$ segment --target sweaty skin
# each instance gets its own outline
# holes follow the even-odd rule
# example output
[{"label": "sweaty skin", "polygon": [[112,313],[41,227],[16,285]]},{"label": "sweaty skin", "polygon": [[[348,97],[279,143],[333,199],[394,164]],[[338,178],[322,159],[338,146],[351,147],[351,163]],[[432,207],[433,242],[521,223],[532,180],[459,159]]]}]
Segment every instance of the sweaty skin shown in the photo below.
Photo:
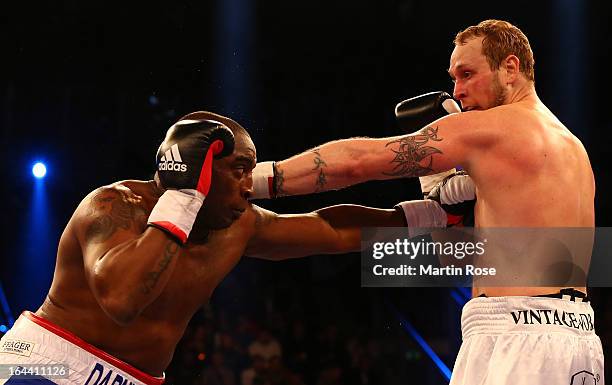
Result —
[{"label": "sweaty skin", "polygon": [[[340,188],[370,180],[428,175],[448,170],[459,165],[465,169],[475,182],[478,200],[475,209],[476,226],[485,228],[500,227],[570,227],[594,228],[595,181],[588,156],[582,144],[554,115],[538,98],[533,83],[521,73],[518,58],[511,54],[502,62],[499,69],[492,70],[482,52],[482,38],[473,38],[464,45],[457,45],[451,55],[449,73],[455,82],[454,96],[467,112],[446,116],[413,134],[381,139],[357,138],[334,141],[276,164],[277,181],[275,190],[281,195],[293,195]],[[475,296],[485,293],[490,296],[549,294],[558,291],[557,287],[476,287],[472,290]],[[326,179],[322,182],[320,176],[323,171]],[[536,260],[532,269],[538,268]],[[576,288],[586,292],[586,287]]]},{"label": "sweaty skin", "polygon": [[[87,342],[153,376],[160,376],[171,361],[174,350],[193,314],[210,299],[214,289],[239,261],[242,255],[275,260],[321,253],[341,253],[360,249],[360,226],[402,226],[405,220],[397,210],[380,210],[351,205],[337,206],[302,215],[278,215],[250,204],[247,199],[252,187],[252,170],[255,164],[255,148],[249,137],[240,133],[236,138],[236,148],[233,155],[214,162],[211,191],[186,246],[181,247],[160,230],[146,226],[147,217],[163,190],[153,181],[125,181],[99,188],[87,196],[76,210],[61,237],[53,281],[48,296],[36,314],[75,334]],[[103,294],[114,287],[121,287],[114,299],[133,304],[134,311],[126,312],[127,316],[114,319],[109,302]]]},{"label": "sweaty skin", "polygon": [[[472,152],[468,170],[476,185],[478,198],[475,208],[476,226],[492,228],[499,227],[576,227],[591,228],[595,226],[594,209],[595,181],[588,156],[582,144],[539,99],[531,82],[523,82],[523,75],[514,75],[516,63],[509,62],[500,74],[508,83],[515,79],[515,84],[501,84],[499,73],[492,71],[481,52],[482,38],[474,38],[462,46],[456,46],[451,56],[449,73],[455,80],[454,97],[460,101],[464,110],[478,110],[465,113],[469,120],[472,114],[485,140],[488,133],[494,130],[495,136],[491,147]],[[523,287],[476,287],[472,288],[475,296],[485,293],[490,296],[523,295],[534,295],[554,292],[561,288]],[[585,286],[576,288],[586,293]]]}]

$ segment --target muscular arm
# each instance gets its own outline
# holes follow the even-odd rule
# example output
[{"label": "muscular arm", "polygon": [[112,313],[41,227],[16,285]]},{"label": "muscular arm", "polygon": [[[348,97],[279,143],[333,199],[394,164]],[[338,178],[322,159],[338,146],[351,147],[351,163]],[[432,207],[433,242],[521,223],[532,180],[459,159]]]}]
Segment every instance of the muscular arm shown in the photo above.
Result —
[{"label": "muscular arm", "polygon": [[180,247],[162,231],[151,227],[146,228],[146,214],[132,201],[134,197],[129,197],[115,188],[101,188],[92,193],[83,203],[76,213],[77,237],[82,248],[86,278],[93,293],[101,307],[109,317],[119,324],[124,325],[135,319],[147,306],[157,298],[163,289],[175,265]]},{"label": "muscular arm", "polygon": [[449,115],[412,134],[380,139],[364,138],[355,138],[335,141],[324,144],[316,148],[275,164],[275,188],[278,196],[304,194],[341,188],[371,180],[376,180],[429,175],[448,170],[458,165],[468,169],[473,158],[474,150],[482,146],[491,146],[496,140],[495,133],[490,124],[484,126],[485,112],[478,112]]},{"label": "muscular arm", "polygon": [[402,212],[394,209],[386,210],[354,205],[339,205],[326,208],[308,214],[280,215],[253,205],[256,217],[254,234],[248,244],[246,251],[246,256],[275,260],[294,258],[317,254],[345,253],[359,250],[361,241],[361,228],[378,226],[399,227],[405,226],[405,220]]}]

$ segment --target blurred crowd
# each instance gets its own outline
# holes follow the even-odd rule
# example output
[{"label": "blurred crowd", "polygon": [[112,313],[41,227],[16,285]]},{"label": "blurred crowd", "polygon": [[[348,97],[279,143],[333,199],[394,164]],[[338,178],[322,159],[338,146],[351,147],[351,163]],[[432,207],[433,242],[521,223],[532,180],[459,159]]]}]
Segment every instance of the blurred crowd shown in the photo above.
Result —
[{"label": "blurred crowd", "polygon": [[247,316],[241,316],[234,322],[229,322],[222,312],[215,317],[210,310],[203,312],[196,322],[192,322],[176,352],[172,365],[167,374],[168,384],[249,385],[290,385],[313,384],[321,385],[344,384],[385,384],[394,373],[388,373],[392,361],[398,361],[397,352],[385,350],[382,345],[384,340],[363,334],[356,336],[349,336],[355,325],[351,325],[345,330],[340,330],[336,323],[309,325],[301,319],[279,319],[276,325],[262,324]]}]

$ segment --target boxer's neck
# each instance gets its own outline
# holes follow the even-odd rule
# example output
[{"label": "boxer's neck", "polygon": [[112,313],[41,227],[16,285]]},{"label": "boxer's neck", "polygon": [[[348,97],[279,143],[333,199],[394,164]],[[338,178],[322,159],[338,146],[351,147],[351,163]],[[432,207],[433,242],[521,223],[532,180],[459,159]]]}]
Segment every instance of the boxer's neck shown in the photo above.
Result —
[{"label": "boxer's neck", "polygon": [[531,102],[535,103],[540,102],[536,92],[535,87],[533,82],[524,80],[526,81],[520,83],[517,88],[516,86],[508,92],[508,95],[504,104],[511,104],[521,102]]}]

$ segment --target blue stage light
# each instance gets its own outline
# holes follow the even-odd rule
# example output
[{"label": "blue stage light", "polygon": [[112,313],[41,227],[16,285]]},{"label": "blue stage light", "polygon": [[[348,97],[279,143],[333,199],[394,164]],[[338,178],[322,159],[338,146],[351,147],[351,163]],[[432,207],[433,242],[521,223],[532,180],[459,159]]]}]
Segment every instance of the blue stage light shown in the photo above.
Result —
[{"label": "blue stage light", "polygon": [[0,333],[6,333],[7,329],[8,330],[6,326],[4,325],[0,325]]},{"label": "blue stage light", "polygon": [[415,327],[410,324],[405,318],[389,301],[385,301],[387,306],[395,315],[400,322],[400,324],[413,338],[422,349],[438,368],[447,381],[451,379],[452,371],[448,367],[420,335]]},{"label": "blue stage light", "polygon": [[41,162],[38,162],[33,165],[32,169],[32,173],[35,177],[39,179],[44,177],[46,174],[47,170],[45,164]]}]

